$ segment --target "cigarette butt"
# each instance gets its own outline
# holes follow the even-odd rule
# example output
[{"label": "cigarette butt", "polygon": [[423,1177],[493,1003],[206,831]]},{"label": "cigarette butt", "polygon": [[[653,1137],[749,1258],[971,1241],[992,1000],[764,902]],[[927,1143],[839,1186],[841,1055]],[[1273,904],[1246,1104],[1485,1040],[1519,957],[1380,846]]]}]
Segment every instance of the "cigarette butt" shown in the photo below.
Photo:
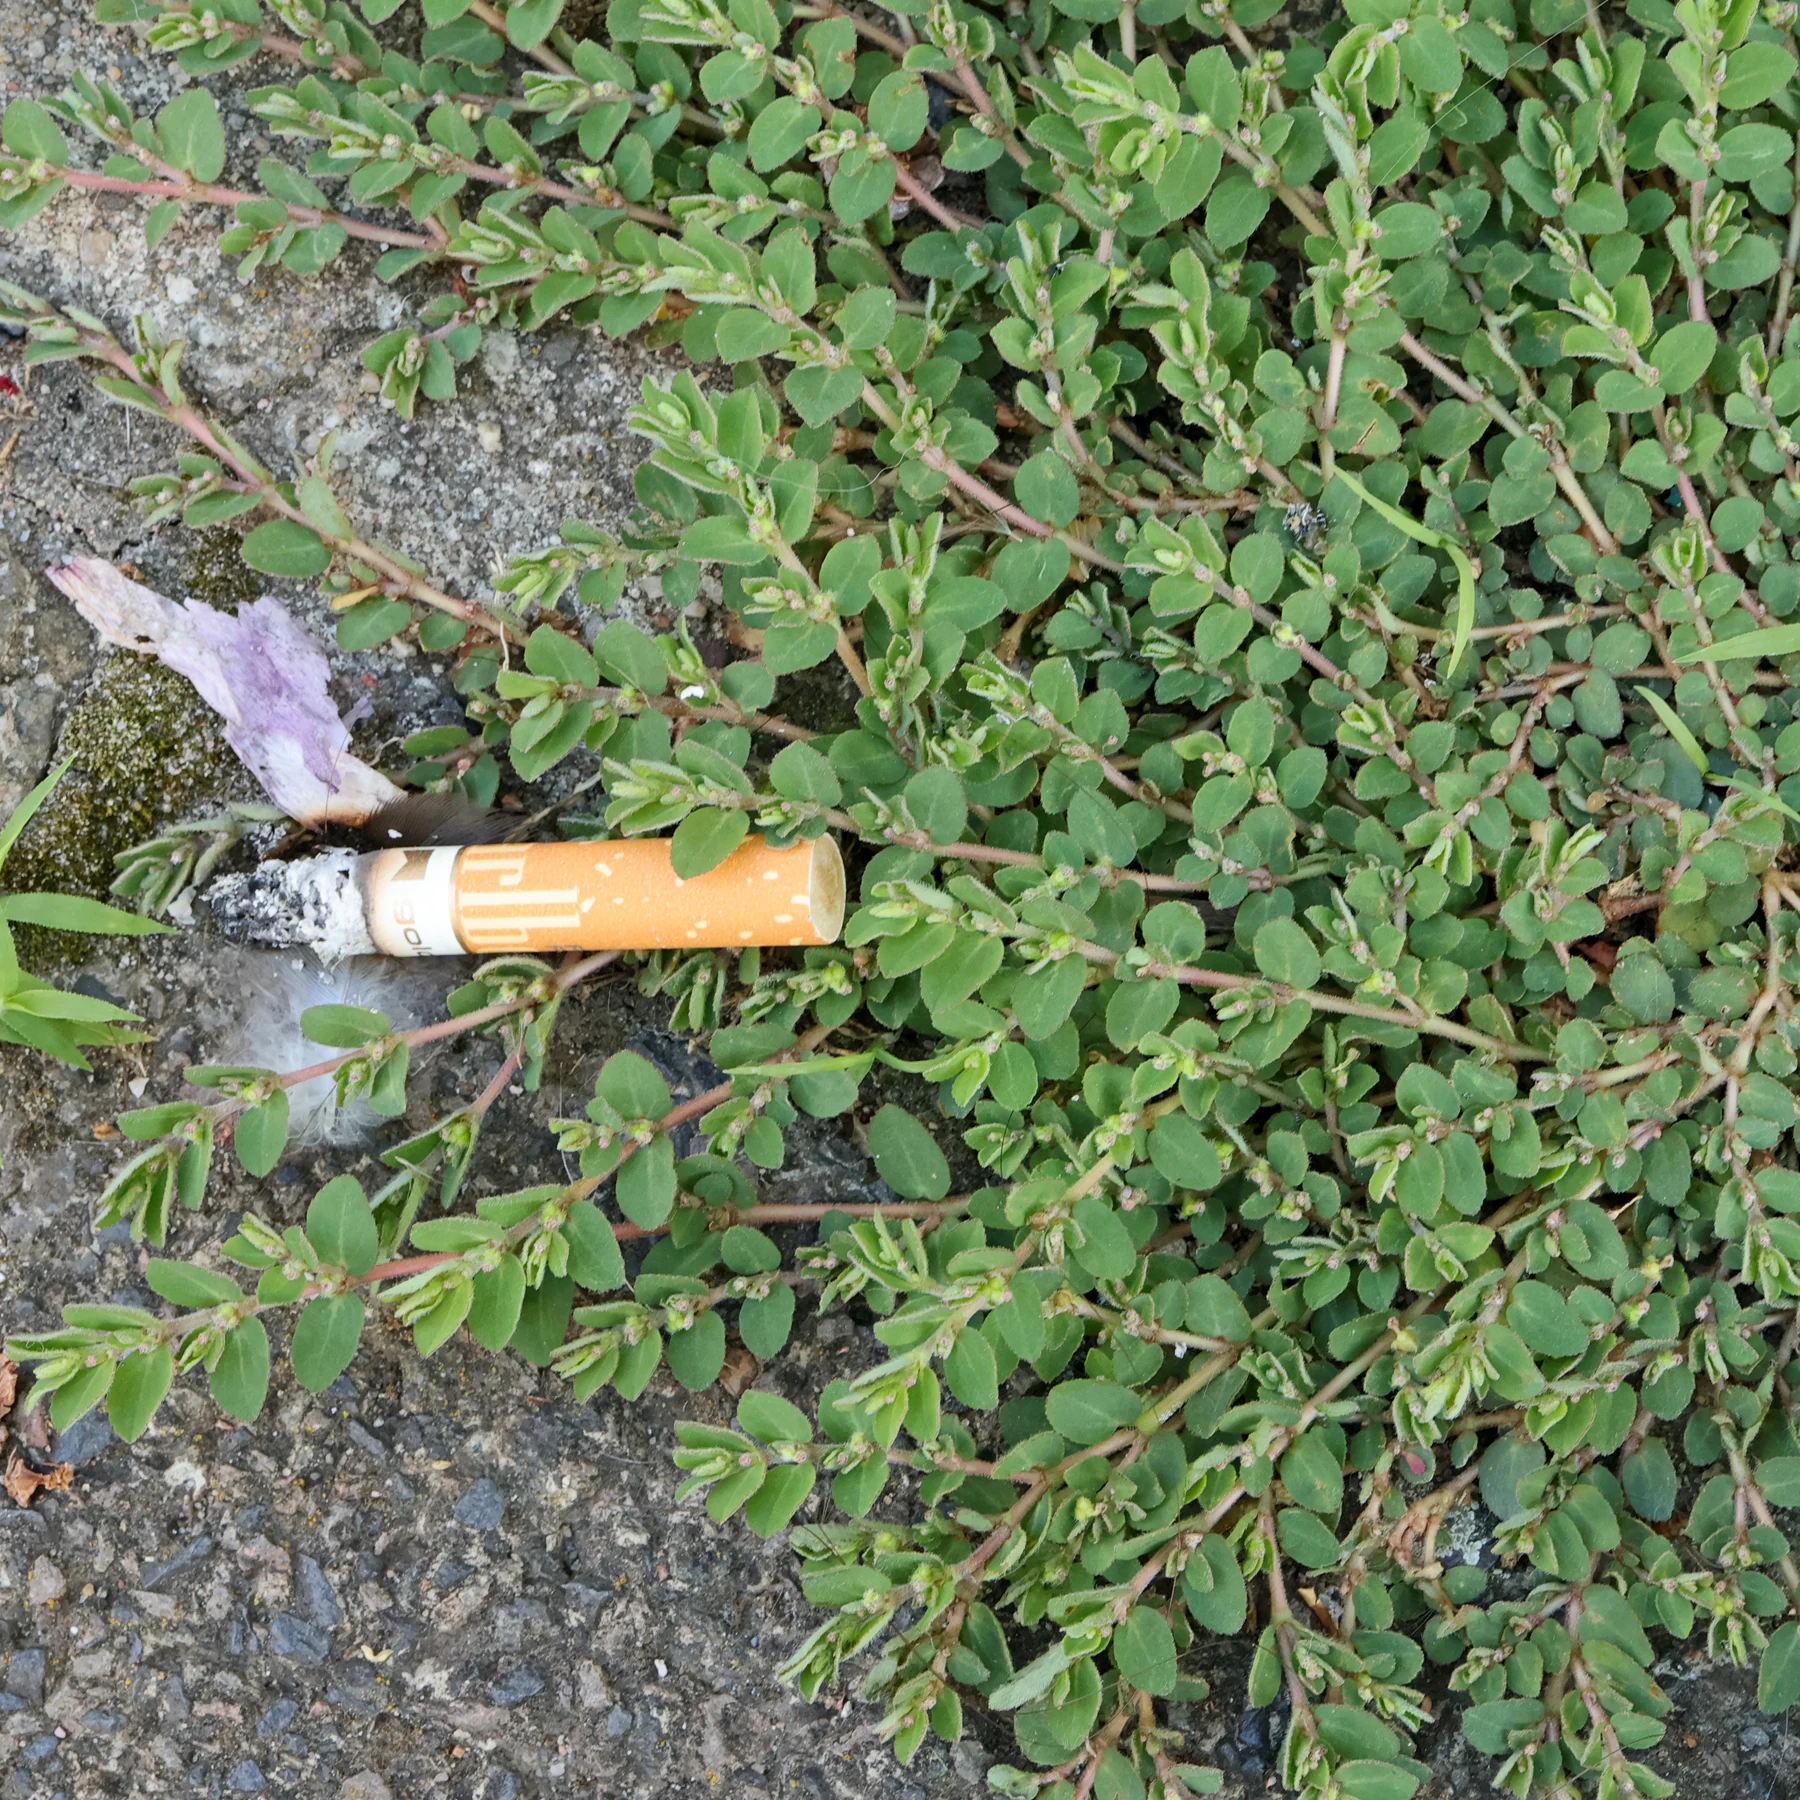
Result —
[{"label": "cigarette butt", "polygon": [[389,849],[359,859],[358,882],[373,948],[391,956],[816,945],[835,943],[844,921],[845,881],[841,855],[829,835],[780,850],[753,834],[716,868],[687,880],[674,874],[670,839]]}]

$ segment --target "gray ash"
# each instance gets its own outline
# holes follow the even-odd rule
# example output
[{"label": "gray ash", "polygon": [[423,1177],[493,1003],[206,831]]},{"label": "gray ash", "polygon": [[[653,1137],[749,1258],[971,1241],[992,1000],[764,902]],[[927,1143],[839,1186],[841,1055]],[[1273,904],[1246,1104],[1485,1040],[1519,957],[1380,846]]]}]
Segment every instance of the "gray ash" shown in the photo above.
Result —
[{"label": "gray ash", "polygon": [[355,852],[335,849],[297,862],[266,862],[250,872],[222,877],[208,887],[201,900],[223,936],[232,941],[266,949],[304,948],[328,964],[374,951],[367,927],[365,905]]}]

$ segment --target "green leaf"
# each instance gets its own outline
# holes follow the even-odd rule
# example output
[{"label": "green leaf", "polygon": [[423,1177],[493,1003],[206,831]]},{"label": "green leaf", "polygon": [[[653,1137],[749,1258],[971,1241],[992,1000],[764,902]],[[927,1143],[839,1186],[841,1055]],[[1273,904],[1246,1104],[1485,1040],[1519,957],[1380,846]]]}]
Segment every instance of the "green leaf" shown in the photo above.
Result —
[{"label": "green leaf", "polygon": [[388,640],[407,627],[412,618],[412,608],[404,602],[377,596],[356,603],[338,617],[336,638],[340,648],[351,651],[371,648]]},{"label": "green leaf", "polygon": [[1311,989],[1319,978],[1322,967],[1319,953],[1303,929],[1291,919],[1275,918],[1255,934],[1254,953],[1259,970],[1270,979],[1298,989]]},{"label": "green leaf", "polygon": [[1281,1480],[1289,1495],[1298,1504],[1331,1519],[1336,1518],[1343,1501],[1343,1476],[1338,1457],[1333,1454],[1319,1433],[1308,1432],[1301,1435],[1282,1457],[1280,1465]]},{"label": "green leaf", "polygon": [[5,820],[0,822],[0,865],[4,864],[8,852],[26,825],[46,801],[62,777],[73,763],[74,757],[70,756],[58,765],[24,797]]},{"label": "green leaf", "polygon": [[781,95],[770,102],[753,120],[746,142],[753,167],[761,173],[778,168],[798,155],[808,139],[820,129],[822,120],[817,110],[790,95]]},{"label": "green leaf", "polygon": [[436,1304],[429,1312],[413,1321],[414,1346],[422,1357],[429,1357],[452,1336],[468,1315],[473,1299],[473,1283],[459,1281],[447,1287]]},{"label": "green leaf", "polygon": [[777,754],[769,765],[770,782],[775,791],[785,797],[830,806],[836,805],[842,798],[842,787],[828,760],[805,743],[791,743]]},{"label": "green leaf", "polygon": [[1229,249],[1247,241],[1269,213],[1271,194],[1240,171],[1235,171],[1213,188],[1205,213],[1205,231],[1208,241],[1219,250]]},{"label": "green leaf", "polygon": [[108,1417],[113,1429],[125,1441],[132,1442],[142,1435],[172,1383],[175,1371],[174,1358],[168,1347],[164,1345],[151,1350],[121,1357],[107,1395]]},{"label": "green leaf", "polygon": [[50,1411],[51,1423],[59,1431],[66,1431],[105,1397],[114,1379],[116,1364],[109,1358],[102,1358],[95,1365],[83,1369],[57,1388],[51,1399]]},{"label": "green leaf", "polygon": [[530,51],[543,41],[554,27],[563,8],[564,0],[511,0],[505,11],[506,34],[510,43],[519,50]]},{"label": "green leaf", "polygon": [[173,928],[142,915],[127,912],[84,897],[52,893],[20,893],[0,896],[0,920],[58,930],[115,935],[153,935],[169,933]]},{"label": "green leaf", "polygon": [[1635,1019],[1643,1023],[1665,1023],[1674,1016],[1676,997],[1671,977],[1655,955],[1640,955],[1619,958],[1610,978],[1610,989],[1613,999]]},{"label": "green leaf", "polygon": [[296,1378],[310,1392],[321,1392],[355,1359],[364,1318],[364,1303],[361,1296],[353,1293],[318,1297],[307,1303],[295,1324],[290,1351]]},{"label": "green leaf", "polygon": [[784,1283],[777,1283],[766,1298],[745,1301],[739,1309],[738,1326],[740,1336],[751,1353],[763,1361],[771,1360],[784,1348],[791,1334],[796,1307],[794,1290]]},{"label": "green leaf", "polygon": [[721,360],[733,363],[754,360],[786,345],[790,336],[789,329],[754,307],[732,308],[720,318],[715,328],[715,343]]},{"label": "green leaf", "polygon": [[838,325],[846,345],[855,350],[872,350],[884,342],[892,328],[896,315],[896,297],[890,288],[869,286],[860,289],[848,299],[838,317]]},{"label": "green leaf", "polygon": [[230,1416],[248,1424],[258,1416],[266,1399],[270,1370],[270,1352],[266,1329],[259,1318],[249,1317],[225,1337],[217,1361],[209,1372],[209,1382],[215,1402]]},{"label": "green leaf", "polygon": [[188,1263],[151,1258],[145,1269],[145,1280],[153,1292],[177,1306],[186,1309],[198,1309],[241,1300],[243,1295],[236,1282],[225,1276]]},{"label": "green leaf", "polygon": [[1746,181],[1791,162],[1794,155],[1793,132],[1772,125],[1749,123],[1735,126],[1723,132],[1718,139],[1719,158],[1716,166],[1719,177],[1727,182]]},{"label": "green leaf", "polygon": [[672,838],[671,856],[675,873],[683,879],[690,879],[706,873],[720,864],[741,844],[749,830],[749,816],[743,811],[704,807],[691,812],[677,827]]},{"label": "green leaf", "polygon": [[1055,450],[1045,450],[1028,459],[1014,479],[1013,498],[1026,513],[1050,526],[1059,528],[1072,523],[1080,509],[1080,489],[1073,471]]},{"label": "green leaf", "polygon": [[861,372],[852,366],[833,368],[815,364],[796,367],[786,378],[782,391],[806,425],[815,426],[828,422],[853,403],[862,392],[863,380]]},{"label": "green leaf", "polygon": [[1022,973],[1014,985],[1012,1000],[1013,1014],[1029,1039],[1040,1042],[1050,1038],[1068,1019],[1086,984],[1087,968],[1080,957],[1070,956],[1051,963],[1041,970]]},{"label": "green leaf", "polygon": [[1758,1706],[1764,1712],[1770,1714],[1783,1713],[1800,1701],[1800,1625],[1789,1619],[1774,1631],[1764,1651],[1758,1678]]},{"label": "green leaf", "polygon": [[774,1241],[762,1232],[751,1226],[736,1224],[726,1229],[721,1241],[721,1253],[728,1268],[739,1274],[772,1272],[781,1266],[781,1253]]},{"label": "green leaf", "polygon": [[225,140],[217,106],[210,91],[195,86],[169,102],[157,116],[157,138],[167,159],[202,182],[214,182],[223,170],[225,155]]},{"label": "green leaf", "polygon": [[809,1463],[771,1466],[758,1490],[744,1505],[745,1521],[758,1538],[769,1538],[787,1526],[810,1494],[816,1482],[816,1469]]},{"label": "green leaf", "polygon": [[1222,1166],[1217,1149],[1195,1119],[1183,1112],[1172,1112],[1158,1120],[1150,1136],[1150,1158],[1157,1170],[1177,1188],[1188,1191],[1205,1192],[1217,1186],[1222,1178]]},{"label": "green leaf", "polygon": [[1673,660],[1682,664],[1763,658],[1775,659],[1800,652],[1800,624],[1767,627],[1741,634],[1676,656]]},{"label": "green leaf", "polygon": [[666,1353],[670,1370],[688,1391],[698,1391],[711,1385],[723,1366],[726,1344],[724,1323],[717,1313],[709,1310],[700,1314],[690,1329],[671,1333],[668,1338]]},{"label": "green leaf", "polygon": [[955,1342],[944,1362],[944,1379],[952,1394],[966,1406],[979,1411],[992,1411],[998,1404],[998,1382],[996,1358],[992,1347],[982,1333],[972,1327],[965,1327],[958,1334]]},{"label": "green leaf", "polygon": [[312,1041],[332,1048],[353,1049],[391,1032],[393,1024],[386,1014],[372,1009],[340,1004],[330,1004],[308,1008],[301,1013],[301,1029]]},{"label": "green leaf", "polygon": [[1339,466],[1334,478],[1342,482],[1381,517],[1414,541],[1441,551],[1450,557],[1458,578],[1458,605],[1451,652],[1446,668],[1455,671],[1469,645],[1475,621],[1476,605],[1474,569],[1467,555],[1455,541],[1421,524],[1387,501],[1371,493],[1355,476]]},{"label": "green leaf", "polygon": [[526,1284],[524,1272],[518,1257],[507,1254],[494,1269],[475,1275],[467,1323],[470,1335],[485,1348],[497,1353],[506,1348],[514,1333],[520,1316]]},{"label": "green leaf", "polygon": [[923,134],[929,121],[929,104],[924,76],[915,70],[899,70],[885,77],[875,88],[868,102],[868,128],[894,151],[910,150]]},{"label": "green leaf", "polygon": [[765,1444],[784,1442],[808,1443],[813,1439],[812,1426],[805,1413],[782,1397],[764,1390],[751,1390],[743,1395],[738,1404],[737,1421],[741,1429]]},{"label": "green leaf", "polygon": [[1389,1763],[1360,1758],[1338,1764],[1333,1773],[1348,1800],[1410,1800],[1421,1785],[1422,1777],[1408,1769]]},{"label": "green leaf", "polygon": [[666,1221],[674,1202],[676,1183],[673,1149],[666,1136],[659,1136],[624,1161],[616,1179],[615,1191],[620,1208],[631,1221],[648,1230],[655,1230]]},{"label": "green leaf", "polygon": [[374,1266],[379,1254],[379,1233],[362,1187],[352,1176],[339,1176],[320,1189],[308,1207],[305,1232],[323,1264],[344,1267],[351,1276],[361,1276]]},{"label": "green leaf", "polygon": [[827,189],[830,206],[844,225],[856,226],[889,204],[896,187],[896,170],[892,157],[872,158],[858,146],[841,158]]},{"label": "green leaf", "polygon": [[1066,1380],[1052,1388],[1046,1400],[1046,1415],[1051,1428],[1072,1444],[1089,1445],[1103,1441],[1122,1426],[1136,1421],[1145,1404],[1136,1395],[1113,1381],[1078,1379]]},{"label": "green leaf", "polygon": [[1135,1606],[1113,1637],[1113,1660],[1122,1679],[1150,1695],[1161,1697],[1173,1694],[1177,1677],[1176,1645],[1170,1626],[1160,1614],[1147,1605]]},{"label": "green leaf", "polygon": [[1187,1283],[1185,1315],[1188,1328],[1198,1334],[1238,1343],[1248,1340],[1253,1329],[1250,1315],[1235,1290],[1220,1275],[1208,1273],[1199,1276]]},{"label": "green leaf", "polygon": [[1636,691],[1648,704],[1693,766],[1704,775],[1710,771],[1710,764],[1697,739],[1670,705],[1645,686],[1638,685]]},{"label": "green leaf", "polygon": [[[286,578],[305,578],[323,573],[330,565],[332,554],[317,532],[305,525],[286,519],[276,519],[257,526],[247,535],[240,547],[243,560],[252,568],[269,575]],[[202,90],[194,90],[195,95],[211,100]]]},{"label": "green leaf", "polygon": [[646,1059],[634,1052],[621,1051],[608,1058],[596,1080],[595,1095],[612,1107],[626,1120],[645,1119],[657,1122],[671,1110],[672,1098],[667,1084],[660,1072]]},{"label": "green leaf", "polygon": [[1073,1219],[1081,1235],[1081,1243],[1070,1250],[1074,1260],[1091,1275],[1101,1280],[1124,1280],[1136,1266],[1138,1257],[1136,1244],[1112,1208],[1096,1198],[1087,1197],[1077,1202],[1073,1210]]},{"label": "green leaf", "polygon": [[1533,1280],[1522,1280],[1513,1287],[1506,1312],[1507,1323],[1532,1350],[1540,1354],[1561,1357],[1579,1354],[1591,1341],[1587,1327],[1557,1292],[1546,1284]]},{"label": "green leaf", "polygon": [[1248,1588],[1230,1544],[1218,1534],[1208,1534],[1192,1555],[1183,1573],[1182,1596],[1193,1623],[1223,1636],[1234,1636],[1243,1626],[1248,1610]]},{"label": "green leaf", "polygon": [[897,1194],[910,1199],[942,1200],[949,1191],[950,1175],[947,1160],[928,1131],[911,1115],[892,1103],[882,1106],[868,1128],[868,1146],[880,1175]]},{"label": "green leaf", "polygon": [[579,1286],[593,1293],[608,1293],[624,1285],[625,1275],[623,1260],[614,1231],[591,1202],[581,1201],[569,1208],[562,1234],[569,1247],[568,1274]]},{"label": "green leaf", "polygon": [[279,1161],[288,1139],[289,1105],[285,1090],[278,1089],[264,1102],[248,1109],[236,1117],[233,1141],[239,1160],[248,1173],[259,1179],[269,1174]]},{"label": "green leaf", "polygon": [[1289,1506],[1277,1514],[1277,1535],[1282,1549],[1309,1570],[1330,1568],[1340,1557],[1340,1544],[1334,1532],[1317,1516],[1311,1512]]},{"label": "green leaf", "polygon": [[51,116],[39,102],[26,96],[8,102],[0,128],[0,139],[8,149],[27,162],[41,160],[61,167],[67,163],[67,145],[62,133]]},{"label": "green leaf", "polygon": [[1717,349],[1717,333],[1709,322],[1689,320],[1676,324],[1659,337],[1654,348],[1653,359],[1658,372],[1660,386],[1670,393],[1684,393],[1705,373]]},{"label": "green leaf", "polygon": [[1783,1456],[1765,1459],[1756,1466],[1755,1477],[1770,1505],[1788,1507],[1800,1505],[1800,1456]]},{"label": "green leaf", "polygon": [[1512,1733],[1533,1730],[1545,1714],[1541,1700],[1520,1698],[1495,1701],[1465,1708],[1461,1716],[1463,1733],[1475,1748],[1487,1755],[1500,1756],[1507,1752]]},{"label": "green leaf", "polygon": [[1725,79],[1719,90],[1720,104],[1729,111],[1742,111],[1759,105],[1788,87],[1798,66],[1792,53],[1778,44],[1766,41],[1744,43],[1727,58]]},{"label": "green leaf", "polygon": [[573,1304],[575,1284],[571,1278],[546,1275],[538,1287],[527,1289],[522,1305],[520,1319],[509,1348],[535,1366],[544,1367],[565,1336]]}]

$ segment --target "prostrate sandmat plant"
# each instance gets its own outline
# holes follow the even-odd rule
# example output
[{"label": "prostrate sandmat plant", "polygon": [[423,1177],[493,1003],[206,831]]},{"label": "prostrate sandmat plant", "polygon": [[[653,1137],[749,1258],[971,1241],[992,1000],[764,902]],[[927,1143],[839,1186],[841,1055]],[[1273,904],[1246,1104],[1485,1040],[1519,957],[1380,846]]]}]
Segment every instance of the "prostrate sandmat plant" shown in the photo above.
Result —
[{"label": "prostrate sandmat plant", "polygon": [[[765,1361],[788,1340],[798,1291],[872,1312],[888,1359],[826,1389],[814,1418],[766,1390],[743,1395],[734,1430],[687,1424],[676,1457],[713,1516],[789,1534],[824,1620],[786,1669],[812,1695],[854,1658],[900,1757],[962,1730],[965,1696],[1014,1717],[1018,1754],[989,1777],[1002,1794],[1126,1800],[1214,1791],[1161,1707],[1196,1695],[1195,1640],[1255,1629],[1249,1700],[1291,1703],[1280,1775],[1312,1800],[1409,1800],[1427,1657],[1467,1696],[1461,1727],[1512,1796],[1663,1796],[1655,1644],[1686,1638],[1759,1669],[1767,1709],[1800,1698],[1800,1577],[1775,1511],[1800,1502],[1791,1366],[1800,1331],[1794,1079],[1800,1060],[1800,627],[1795,8],[1791,3],[1356,0],[1313,41],[1259,48],[1274,0],[1060,0],[1015,6],[610,0],[601,42],[561,28],[561,0],[428,0],[416,40],[390,1],[100,1],[199,76],[261,58],[252,111],[307,161],[263,160],[255,192],[229,188],[217,106],[198,85],[146,120],[90,78],[5,113],[4,220],[17,225],[68,186],[144,196],[153,241],[184,207],[234,209],[222,248],[298,279],[372,239],[418,313],[364,356],[395,408],[446,400],[484,332],[562,323],[679,347],[702,371],[644,385],[639,512],[620,539],[580,521],[467,597],[358,532],[317,459],[279,474],[182,389],[178,346],[9,289],[33,362],[86,357],[104,391],[186,435],[176,468],[135,482],[154,520],[245,521],[249,564],[332,592],[348,648],[409,632],[447,663],[471,722],[414,739],[412,781],[484,800],[577,757],[605,784],[591,832],[673,832],[679,869],[708,869],[755,828],[778,840],[841,832],[861,887],[841,949],[642,963],[730,1080],[682,1107],[642,1058],[608,1060],[585,1118],[556,1122],[582,1178],[478,1199],[481,1120],[506,1080],[536,1081],[562,995],[605,962],[487,964],[421,1032],[347,1006],[308,1015],[331,1060],[308,1070],[190,1069],[201,1092],[123,1117],[140,1150],[99,1202],[160,1246],[224,1136],[256,1177],[282,1154],[288,1087],[314,1077],[398,1115],[411,1044],[486,1024],[505,1033],[506,1061],[482,1100],[389,1150],[386,1188],[333,1179],[296,1223],[250,1214],[214,1255],[148,1265],[169,1312],[71,1306],[62,1330],[12,1339],[61,1425],[100,1402],[131,1437],[186,1368],[240,1418],[263,1404],[275,1313],[302,1384],[320,1389],[352,1360],[368,1306],[389,1307],[428,1354],[456,1330],[632,1399],[660,1365],[702,1390],[737,1336]],[[939,1117],[882,1104],[865,1133],[892,1204],[762,1206],[753,1187],[799,1113],[835,1118],[887,1067],[938,1083]],[[710,571],[761,651],[713,671],[689,641],[603,620],[641,575],[679,610]],[[1511,1583],[1439,1556],[1446,1519],[1479,1494]],[[826,731],[790,718],[782,679],[832,662],[805,687],[844,696]],[[950,1131],[992,1180],[951,1197]],[[120,878],[160,907],[175,890],[141,855]],[[707,1149],[678,1159],[671,1130],[694,1120]]]}]

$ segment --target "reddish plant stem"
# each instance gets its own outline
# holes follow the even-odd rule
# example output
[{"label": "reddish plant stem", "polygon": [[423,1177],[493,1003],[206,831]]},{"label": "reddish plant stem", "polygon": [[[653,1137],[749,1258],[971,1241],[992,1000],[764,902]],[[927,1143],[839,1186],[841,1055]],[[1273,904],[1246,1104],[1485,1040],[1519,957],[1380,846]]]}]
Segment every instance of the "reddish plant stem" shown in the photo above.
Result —
[{"label": "reddish plant stem", "polygon": [[[539,42],[524,53],[549,72],[564,75],[574,74],[572,66],[546,44]],[[487,0],[471,0],[469,11],[503,38],[510,41],[504,14]]]},{"label": "reddish plant stem", "polygon": [[481,628],[504,640],[520,641],[518,630],[469,602],[434,587],[400,561],[356,537],[340,537],[321,530],[298,505],[285,499],[275,481],[233,443],[221,440],[210,420],[191,404],[173,402],[143,376],[130,352],[115,340],[86,331],[87,348],[99,359],[109,364],[153,400],[155,410],[232,469],[268,510],[312,530],[332,549],[377,571],[383,591],[403,596]]},{"label": "reddish plant stem", "polygon": [[1689,252],[1695,263],[1694,272],[1687,277],[1687,297],[1690,322],[1710,324],[1707,307],[1704,276],[1699,261],[1702,231],[1704,222],[1706,181],[1704,177],[1689,186]]},{"label": "reddish plant stem", "polygon": [[[463,1015],[393,1034],[395,1038],[412,1048],[457,1035],[541,1004],[543,999],[526,996],[514,1000],[496,1002]],[[276,1076],[277,1086],[286,1090],[335,1073],[364,1052],[367,1046]],[[553,981],[560,994],[620,959],[622,952],[609,951],[587,957],[558,972]],[[249,1103],[241,1100],[228,1100],[217,1104],[220,1118],[228,1117]],[[517,1066],[516,1054],[503,1069],[508,1080]],[[475,1104],[483,1110],[491,1097],[485,1096]]]},{"label": "reddish plant stem", "polygon": [[[661,1136],[698,1117],[731,1096],[733,1083],[728,1080],[672,1109],[656,1123],[656,1136]],[[364,1286],[423,1272],[458,1259],[459,1252],[438,1252],[378,1265],[357,1280],[354,1285]],[[584,1177],[562,1189],[552,1202],[567,1201],[570,1205],[588,1197],[616,1172],[618,1166],[600,1175]],[[832,1027],[815,1027],[774,1060],[790,1060],[804,1055],[824,1040]],[[520,1234],[532,1224],[529,1219],[513,1231]],[[626,1159],[640,1147],[634,1143],[625,1151]]]},{"label": "reddish plant stem", "polygon": [[[202,202],[218,205],[233,205],[264,201],[265,195],[173,176],[142,181],[65,167],[56,172],[69,186],[83,190]],[[332,222],[352,237],[390,246],[440,249],[446,240],[441,233],[429,236],[359,220],[332,209],[285,203],[290,220],[312,226]]]},{"label": "reddish plant stem", "polygon": [[484,1118],[487,1112],[502,1093],[522,1062],[524,1052],[522,1043],[509,1052],[486,1087],[470,1109],[478,1119]]},{"label": "reddish plant stem", "polygon": [[[1064,544],[1072,554],[1094,566],[1121,573],[1124,565],[1069,533],[1058,530],[1030,516],[974,474],[966,470],[938,446],[929,446],[921,452],[921,460],[962,492],[1017,529],[1037,538],[1054,539]],[[902,428],[899,416],[870,381],[863,382],[863,401],[892,431]]]},{"label": "reddish plant stem", "polygon": [[[933,1223],[966,1211],[967,1199],[956,1199],[939,1202],[855,1203],[848,1202],[780,1203],[729,1208],[732,1223],[749,1224],[813,1222],[835,1212],[857,1218],[915,1219]],[[662,1235],[669,1226],[644,1227],[631,1222],[616,1222],[611,1226],[616,1240],[623,1242]]]},{"label": "reddish plant stem", "polygon": [[[977,843],[964,842],[948,845],[939,845],[898,835],[887,840],[925,851],[935,857],[1043,869],[1043,859],[1034,853]],[[1190,882],[1171,876],[1133,870],[1118,872],[1118,880],[1133,882],[1147,890],[1184,893],[1205,893],[1208,883]],[[844,829],[855,829],[855,822],[844,815]]]},{"label": "reddish plant stem", "polygon": [[896,187],[909,201],[951,231],[975,227],[980,222],[944,206],[918,179],[901,159],[895,157]]}]

